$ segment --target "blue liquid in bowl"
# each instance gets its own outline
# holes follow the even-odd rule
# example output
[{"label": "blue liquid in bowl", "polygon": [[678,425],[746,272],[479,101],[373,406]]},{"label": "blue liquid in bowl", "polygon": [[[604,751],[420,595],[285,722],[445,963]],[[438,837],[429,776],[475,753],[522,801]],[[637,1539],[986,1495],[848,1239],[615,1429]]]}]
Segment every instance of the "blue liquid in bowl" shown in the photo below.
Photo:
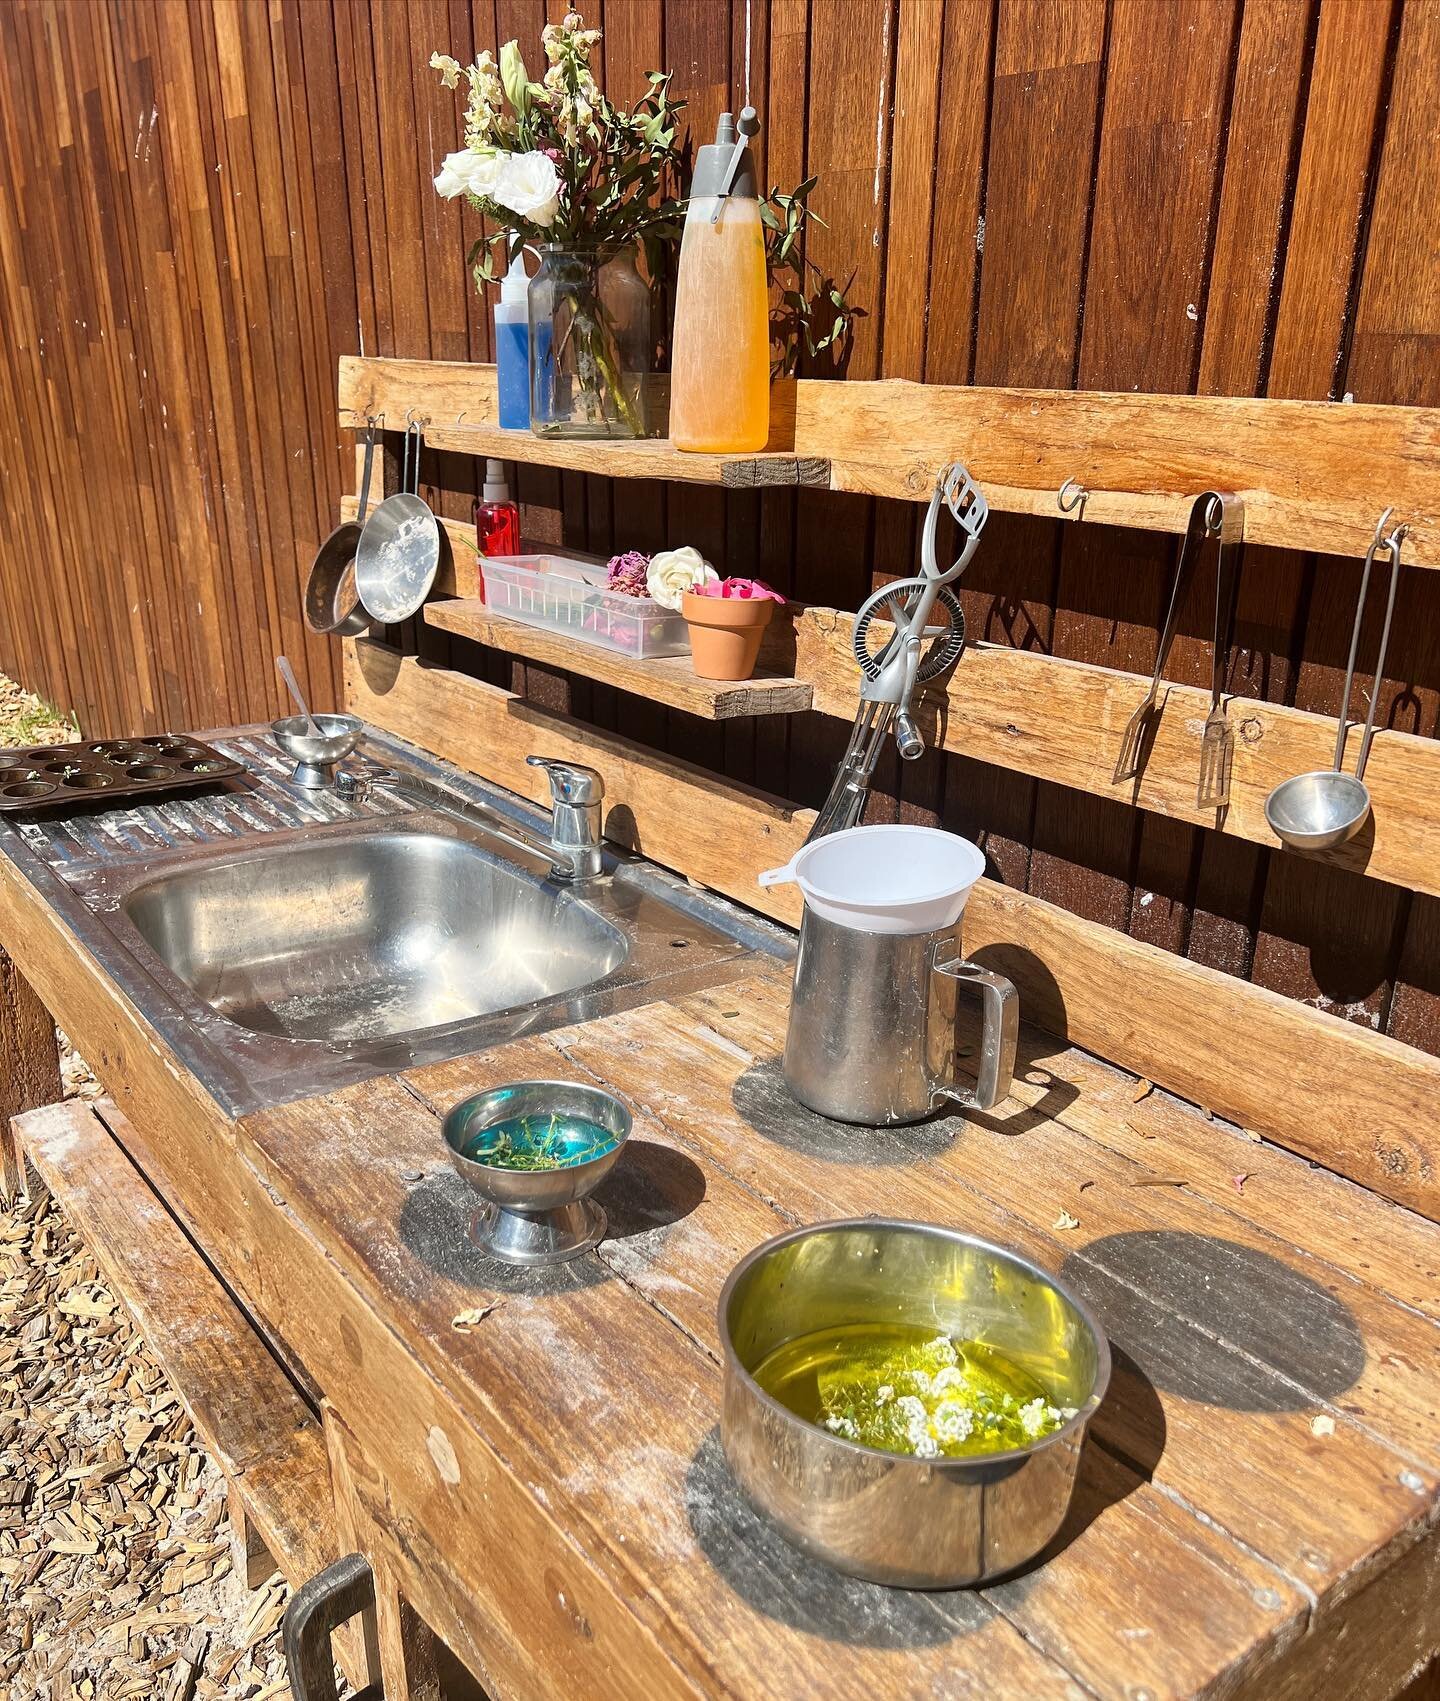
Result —
[{"label": "blue liquid in bowl", "polygon": [[545,1171],[569,1167],[605,1156],[621,1142],[612,1131],[588,1119],[561,1113],[543,1113],[511,1118],[487,1126],[466,1139],[460,1153],[465,1158],[494,1168],[527,1171]]}]

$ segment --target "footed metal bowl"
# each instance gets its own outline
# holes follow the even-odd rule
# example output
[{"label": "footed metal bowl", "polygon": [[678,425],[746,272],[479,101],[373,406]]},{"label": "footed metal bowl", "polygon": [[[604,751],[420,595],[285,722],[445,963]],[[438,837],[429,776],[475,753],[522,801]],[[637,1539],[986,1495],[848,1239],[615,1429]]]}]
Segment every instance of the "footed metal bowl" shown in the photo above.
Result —
[{"label": "footed metal bowl", "polygon": [[[750,1252],[728,1278],[718,1305],[724,1379],[721,1431],[725,1456],[744,1493],[800,1550],[838,1570],[880,1584],[930,1590],[980,1584],[1013,1570],[1038,1554],[1061,1526],[1071,1498],[1086,1430],[1109,1385],[1110,1355],[1105,1335],[1089,1308],[1052,1275],[1014,1252],[940,1226],[867,1218],[814,1225],[776,1237]],[[865,1322],[910,1323],[993,1346],[1039,1380],[1057,1405],[1077,1407],[1076,1415],[1056,1431],[1023,1448],[972,1457],[924,1459],[873,1449],[804,1420],[761,1389],[751,1373],[779,1346],[816,1331]]]},{"label": "footed metal bowl", "polygon": [[296,783],[312,789],[324,787],[332,783],[334,766],[354,750],[360,741],[365,726],[358,717],[342,714],[324,713],[314,717],[324,736],[317,738],[309,729],[309,723],[303,715],[296,715],[273,722],[271,731],[277,747],[297,764],[293,777]]},{"label": "footed metal bowl", "polygon": [[[600,1242],[608,1225],[604,1210],[588,1197],[613,1168],[633,1125],[629,1110],[616,1097],[596,1088],[564,1080],[510,1083],[469,1098],[450,1110],[442,1130],[456,1170],[486,1201],[471,1233],[483,1250],[504,1261],[526,1266],[565,1262]],[[580,1117],[615,1136],[615,1146],[593,1158],[546,1170],[521,1170],[499,1167],[468,1155],[467,1149],[487,1128],[519,1118],[545,1118],[553,1115]]]}]

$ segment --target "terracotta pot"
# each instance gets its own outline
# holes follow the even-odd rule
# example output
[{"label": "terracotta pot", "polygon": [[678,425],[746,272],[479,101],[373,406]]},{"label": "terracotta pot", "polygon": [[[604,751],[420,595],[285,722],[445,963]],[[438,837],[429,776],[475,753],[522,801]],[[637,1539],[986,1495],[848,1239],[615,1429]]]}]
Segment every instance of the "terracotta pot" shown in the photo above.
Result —
[{"label": "terracotta pot", "polygon": [[752,677],[762,637],[776,604],[770,598],[702,597],[689,592],[683,596],[682,611],[688,625],[695,674],[701,678],[723,681],[740,681]]}]

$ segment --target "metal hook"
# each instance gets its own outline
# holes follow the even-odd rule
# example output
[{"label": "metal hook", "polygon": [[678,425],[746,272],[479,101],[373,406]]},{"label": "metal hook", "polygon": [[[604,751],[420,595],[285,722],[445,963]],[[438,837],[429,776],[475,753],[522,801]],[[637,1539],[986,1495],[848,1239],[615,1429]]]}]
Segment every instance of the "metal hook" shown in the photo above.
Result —
[{"label": "metal hook", "polygon": [[413,406],[406,410],[405,423],[408,431],[412,424],[417,409]]},{"label": "metal hook", "polygon": [[[1076,478],[1072,477],[1066,480],[1057,494],[1057,505],[1061,514],[1068,514],[1078,510],[1079,516],[1083,520],[1084,505],[1090,493],[1087,487]],[[1074,491],[1067,502],[1067,492]]]}]

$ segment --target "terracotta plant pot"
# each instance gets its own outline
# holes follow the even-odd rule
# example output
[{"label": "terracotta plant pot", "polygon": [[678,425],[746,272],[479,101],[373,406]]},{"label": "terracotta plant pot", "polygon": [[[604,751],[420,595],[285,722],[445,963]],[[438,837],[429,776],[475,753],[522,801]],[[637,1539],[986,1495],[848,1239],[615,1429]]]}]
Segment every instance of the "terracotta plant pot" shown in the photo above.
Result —
[{"label": "terracotta plant pot", "polygon": [[721,681],[740,681],[752,677],[763,635],[776,603],[768,598],[706,597],[687,592],[683,597],[682,612],[688,624],[694,669],[697,677]]}]

